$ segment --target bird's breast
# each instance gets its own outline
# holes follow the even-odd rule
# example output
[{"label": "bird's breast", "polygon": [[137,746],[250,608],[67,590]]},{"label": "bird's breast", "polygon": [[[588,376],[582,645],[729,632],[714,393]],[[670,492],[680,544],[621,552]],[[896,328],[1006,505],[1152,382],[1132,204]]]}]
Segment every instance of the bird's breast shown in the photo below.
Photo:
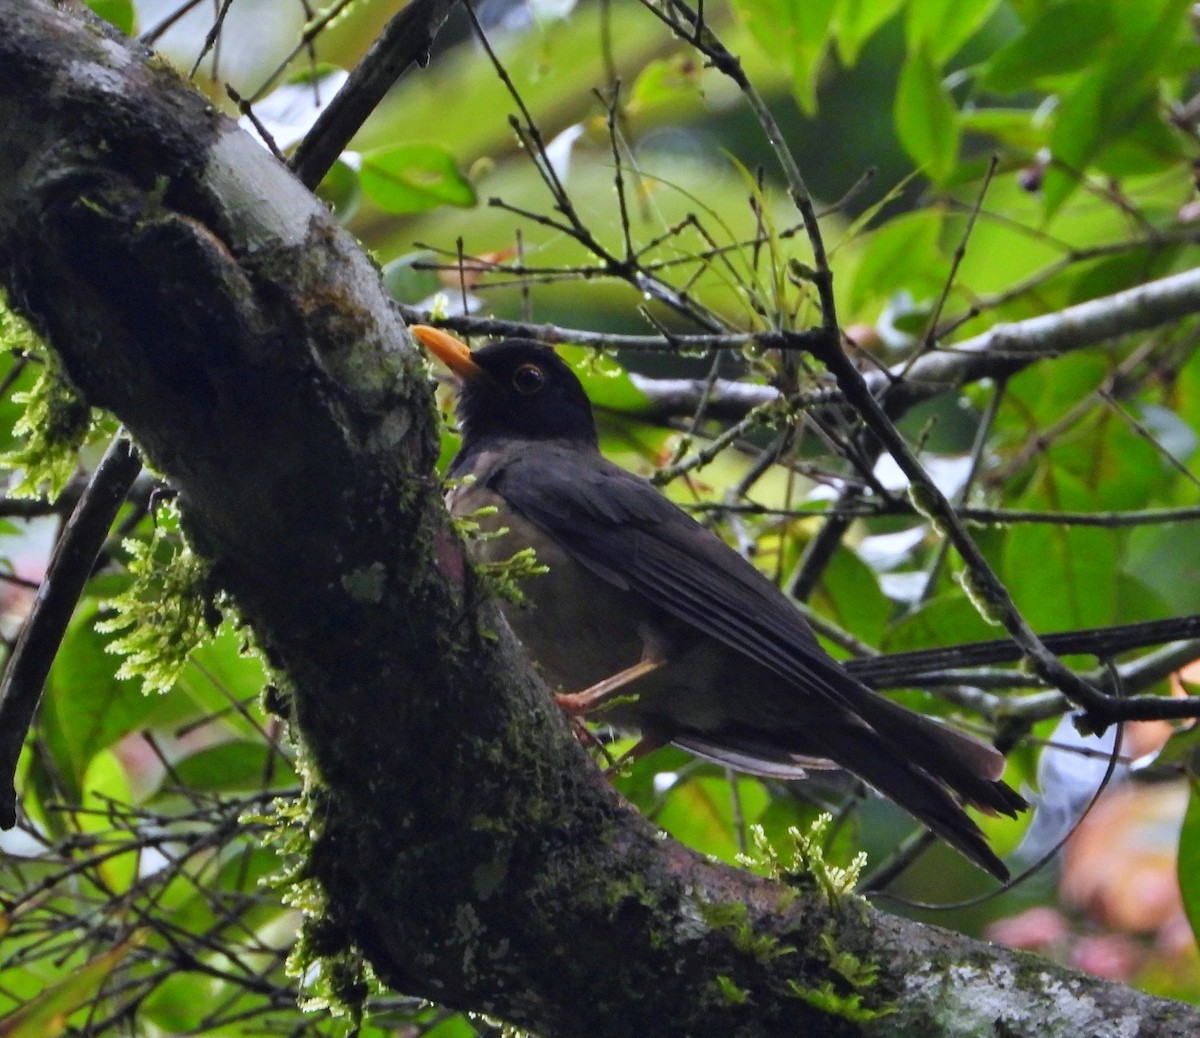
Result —
[{"label": "bird's breast", "polygon": [[[458,487],[447,497],[451,512],[457,516],[474,515],[483,535],[472,542],[472,553],[481,562],[498,563],[531,546],[547,572],[521,581],[522,605],[505,604],[505,618],[553,690],[577,693],[638,663],[645,655],[668,658],[666,665],[628,687],[637,701],[617,704],[597,717],[623,728],[709,730],[723,725],[729,701],[725,695],[727,652],[670,617],[640,595],[606,580],[574,559],[556,540],[510,509],[498,494],[476,483]],[[487,508],[496,508],[494,514],[478,514]]]},{"label": "bird's breast", "polygon": [[477,516],[483,536],[474,540],[471,551],[480,562],[499,563],[530,546],[547,572],[524,579],[519,586],[524,602],[503,607],[507,620],[551,687],[560,691],[579,691],[641,660],[643,645],[629,593],[598,577],[574,560],[558,543],[522,517],[513,513],[499,496],[486,488],[464,486],[453,491],[448,500],[452,513],[460,516],[476,514],[483,508],[495,507],[495,514]]}]

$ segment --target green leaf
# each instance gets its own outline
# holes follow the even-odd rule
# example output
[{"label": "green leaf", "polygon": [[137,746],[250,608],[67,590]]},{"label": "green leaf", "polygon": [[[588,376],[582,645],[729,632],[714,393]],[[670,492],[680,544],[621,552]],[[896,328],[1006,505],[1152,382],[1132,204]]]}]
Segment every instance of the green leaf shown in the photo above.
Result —
[{"label": "green leaf", "polygon": [[918,296],[924,295],[923,290],[935,291],[942,281],[944,266],[939,247],[943,216],[934,209],[925,209],[895,218],[871,234],[865,255],[856,273],[850,296],[851,309],[857,313],[874,300],[885,300],[900,289],[906,289]]},{"label": "green leaf", "polygon": [[828,30],[836,0],[805,0],[805,2],[794,6],[797,18],[797,36],[792,61],[792,75],[793,91],[801,110],[808,114],[814,114],[816,110],[816,89],[828,41]]},{"label": "green leaf", "polygon": [[901,7],[905,0],[839,0],[833,18],[836,32],[835,39],[839,58],[843,65],[850,67],[855,64],[865,44]]},{"label": "green leaf", "polygon": [[443,205],[473,207],[477,201],[474,188],[457,167],[455,158],[449,150],[437,144],[399,144],[363,154],[360,172],[360,185],[365,195],[381,208],[390,213],[412,213],[425,211]]},{"label": "green leaf", "polygon": [[202,865],[203,882],[198,884],[196,874],[182,874],[172,879],[162,899],[163,908],[168,911],[173,925],[186,932],[208,934],[215,939],[225,932],[241,936],[257,927],[278,924],[279,929],[286,932],[290,927],[282,921],[292,911],[278,900],[267,898],[257,899],[234,918],[230,916],[220,900],[214,900],[209,891],[248,891],[277,884],[282,863],[275,851],[252,838],[227,844],[219,850],[219,867],[214,870],[212,859]]},{"label": "green leaf", "polygon": [[1111,7],[1115,20],[1112,44],[1104,60],[1092,62],[1091,70],[1062,100],[1051,137],[1051,154],[1068,168],[1051,167],[1044,182],[1045,215],[1052,216],[1075,189],[1078,175],[1085,173],[1098,154],[1132,133],[1141,138],[1140,123],[1147,117],[1158,119],[1159,69],[1169,58],[1186,29],[1187,0],[1127,0]]},{"label": "green leaf", "polygon": [[813,597],[812,605],[844,629],[852,633],[869,644],[877,645],[882,638],[892,613],[892,605],[880,588],[876,574],[856,553],[840,546],[833,556]]},{"label": "green leaf", "polygon": [[1157,90],[1151,88],[1142,96],[1140,104],[1122,117],[1121,132],[1101,142],[1101,147],[1094,159],[1094,166],[1099,172],[1112,177],[1124,177],[1141,174],[1156,174],[1184,161],[1183,139],[1167,125],[1162,116],[1162,104]]},{"label": "green leaf", "polygon": [[988,624],[957,587],[953,592],[934,597],[912,612],[906,613],[896,622],[882,642],[883,649],[888,653],[894,653],[990,640],[999,636],[996,628]]},{"label": "green leaf", "polygon": [[795,97],[802,110],[811,116],[816,110],[816,85],[829,37],[828,31],[837,0],[805,0],[801,4],[791,0],[731,0],[734,10],[763,50],[790,73]]},{"label": "green leaf", "polygon": [[[1012,526],[1005,540],[1003,564],[1004,581],[1025,617],[1037,632],[1102,626],[1114,621],[1119,540],[1115,530],[1093,527],[1070,527],[1031,523]],[[1013,507],[1042,510],[1096,510],[1096,497],[1071,474],[1042,464],[1038,476]]]},{"label": "green leaf", "polygon": [[1045,369],[1040,366],[1032,366],[1010,380],[1006,403],[1000,414],[997,428],[1006,444],[1024,443],[1027,437],[1038,434],[1042,427],[1058,421],[1083,398],[1099,389],[1111,372],[1111,365],[1105,357],[1095,352],[1081,351],[1054,359],[1054,378],[1048,378]]},{"label": "green leaf", "polygon": [[1200,780],[1194,773],[1190,775],[1191,792],[1189,802],[1180,834],[1177,858],[1177,874],[1185,912],[1194,935],[1200,936]]},{"label": "green leaf", "polygon": [[132,0],[85,0],[89,9],[127,35],[133,35],[136,22],[136,13]]},{"label": "green leaf", "polygon": [[317,187],[316,194],[330,209],[337,220],[344,225],[349,222],[357,211],[362,192],[360,186],[358,173],[342,159],[338,159]]},{"label": "green leaf", "polygon": [[947,179],[954,168],[959,144],[959,129],[956,108],[929,53],[922,48],[909,54],[901,72],[895,104],[895,116],[898,135],[907,152],[933,182],[940,183]]},{"label": "green leaf", "polygon": [[[737,839],[731,785],[725,778],[696,777],[681,783],[671,790],[661,811],[655,820],[661,827],[687,846],[730,863],[734,862],[740,850]],[[740,804],[742,818],[752,822],[767,806],[770,800],[761,782],[755,779],[740,777],[734,779]]]},{"label": "green leaf", "polygon": [[461,1015],[454,1015],[440,1021],[431,1028],[420,1031],[422,1038],[478,1038],[480,1032],[468,1019]]},{"label": "green leaf", "polygon": [[[137,877],[140,848],[134,844],[137,835],[127,828],[115,827],[108,816],[114,805],[127,805],[134,802],[129,778],[121,762],[111,750],[103,750],[91,759],[83,778],[82,810],[77,816],[77,823],[83,832],[96,835],[105,855],[97,867],[107,889],[119,897],[129,891]],[[123,852],[117,852],[123,843],[130,846]]]},{"label": "green leaf", "polygon": [[1047,130],[1035,119],[1035,113],[1026,109],[1014,108],[974,108],[959,113],[959,128],[965,133],[974,133],[988,136],[1012,150],[1031,156],[1046,144]]},{"label": "green leaf", "polygon": [[997,6],[998,0],[914,0],[907,5],[905,29],[909,56],[924,51],[938,68],[947,63],[982,26]]},{"label": "green leaf", "polygon": [[1152,489],[1161,484],[1167,473],[1165,460],[1154,445],[1138,434],[1119,416],[1107,409],[1099,411],[1056,440],[1046,453],[1046,459],[1055,471],[1068,474],[1088,490],[1095,508],[1105,510],[1129,510],[1146,506]]},{"label": "green leaf", "polygon": [[1045,213],[1051,216],[1073,192],[1093,156],[1098,152],[1107,129],[1105,114],[1106,69],[1102,67],[1083,78],[1076,87],[1062,98],[1050,139],[1050,146],[1054,158],[1068,168],[1063,170],[1057,164],[1048,169],[1043,184]]},{"label": "green leaf", "polygon": [[260,742],[235,741],[207,748],[177,763],[174,767],[175,776],[187,789],[205,792],[233,792],[252,791],[296,784],[298,779],[290,763],[269,747]]},{"label": "green leaf", "polygon": [[691,54],[681,54],[668,58],[660,58],[650,61],[639,74],[629,94],[628,111],[632,114],[639,115],[658,110],[689,107],[702,97],[701,84],[701,65]]},{"label": "green leaf", "polygon": [[158,705],[158,700],[142,693],[140,681],[118,679],[115,675],[121,661],[107,650],[112,640],[95,629],[95,610],[80,615],[70,627],[51,672],[47,687],[45,708],[52,712],[65,757],[57,760],[58,765],[79,780],[94,756],[124,736],[140,728]]},{"label": "green leaf", "polygon": [[230,997],[229,986],[209,976],[193,972],[174,972],[155,987],[139,1007],[139,1013],[169,1034],[176,1034],[201,1031],[201,1025],[215,1003]]},{"label": "green leaf", "polygon": [[0,1038],[56,1038],[67,1030],[69,1016],[93,999],[112,971],[130,952],[144,941],[139,934],[107,952],[97,956],[69,972],[65,978],[54,983],[15,1011],[0,1019]]},{"label": "green leaf", "polygon": [[1135,529],[1130,536],[1126,569],[1148,584],[1168,605],[1173,614],[1180,615],[1200,611],[1200,581],[1196,581],[1196,573],[1200,571],[1200,537],[1196,536],[1195,523],[1174,523]]},{"label": "green leaf", "polygon": [[1075,1],[1051,6],[1042,11],[1020,36],[999,49],[986,64],[980,76],[980,86],[1003,93],[1016,93],[1027,90],[1040,79],[1080,70],[1096,60],[1096,51],[1113,30],[1110,7],[1092,0]]},{"label": "green leaf", "polygon": [[646,408],[648,403],[645,394],[635,386],[624,368],[614,360],[585,347],[564,345],[557,348],[557,352],[572,368],[582,383],[589,398],[595,406],[619,412],[635,414]]},{"label": "green leaf", "polygon": [[418,250],[403,254],[385,264],[382,269],[382,275],[385,286],[393,298],[401,302],[414,303],[444,289],[434,270],[416,268],[416,264],[431,264],[437,261],[436,254],[429,250]]},{"label": "green leaf", "polygon": [[1141,80],[1145,82],[1157,77],[1177,44],[1187,41],[1191,36],[1188,14],[1192,0],[1116,0],[1111,7],[1115,22],[1114,47],[1110,68],[1114,95],[1120,94],[1115,85],[1120,81]]}]

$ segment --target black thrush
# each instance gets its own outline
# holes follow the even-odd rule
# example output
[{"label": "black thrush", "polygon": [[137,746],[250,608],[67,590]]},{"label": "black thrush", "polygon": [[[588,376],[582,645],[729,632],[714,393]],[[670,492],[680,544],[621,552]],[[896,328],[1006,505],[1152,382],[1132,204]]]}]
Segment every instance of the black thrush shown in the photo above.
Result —
[{"label": "black thrush", "polygon": [[447,500],[457,516],[496,506],[490,523],[508,534],[476,543],[482,558],[499,561],[530,545],[549,571],[522,584],[526,604],[506,609],[506,618],[566,710],[579,715],[605,709],[602,719],[640,733],[642,750],[669,743],[748,774],[779,779],[800,778],[808,768],[842,767],[875,787],[986,871],[1003,880],[1009,873],[954,796],[987,812],[1014,816],[1028,804],[1000,780],[1005,758],[993,748],[898,705],[860,683],[823,649],[801,614],[770,580],[643,480],[602,458],[589,400],[573,371],[548,347],[529,340],[505,340],[472,352],[456,339],[431,327],[416,326],[410,331],[462,381],[458,410],[463,440],[448,475],[458,481]]}]

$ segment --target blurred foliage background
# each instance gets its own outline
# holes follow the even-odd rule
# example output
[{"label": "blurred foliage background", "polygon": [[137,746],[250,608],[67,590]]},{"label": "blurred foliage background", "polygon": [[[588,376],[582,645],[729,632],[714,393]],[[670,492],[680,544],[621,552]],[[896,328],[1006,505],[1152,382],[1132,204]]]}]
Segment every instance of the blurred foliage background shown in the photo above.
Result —
[{"label": "blurred foliage background", "polygon": [[[883,370],[1007,323],[1050,313],[1197,266],[1200,49],[1189,3],[1168,0],[733,0],[704,5],[704,18],[771,110],[821,212],[841,323],[864,370]],[[364,126],[319,191],[373,256],[399,303],[468,332],[486,316],[615,335],[728,334],[807,328],[821,319],[808,272],[815,260],[751,97],[666,26],[652,0],[492,0],[452,12],[426,67],[406,76]],[[300,787],[284,725],[270,712],[263,669],[232,619],[195,651],[168,695],[145,694],[95,623],[133,583],[130,540],[154,542],[164,566],[183,551],[146,475],[138,480],[62,643],[19,769],[20,825],[0,837],[0,1035],[322,1033],[346,1030],[317,967],[297,976],[285,968],[302,906],[286,902],[288,856],[279,821]],[[777,842],[832,810],[830,854],[843,862],[865,847],[884,907],[1023,946],[1175,998],[1200,999],[1194,927],[1200,922],[1200,821],[1191,730],[1162,722],[1128,725],[1121,739],[1078,735],[1060,699],[1017,670],[897,694],[1011,746],[1008,782],[1040,797],[1033,819],[980,821],[1015,870],[1050,859],[1011,889],[975,901],[991,884],[943,846],[924,847],[907,816],[834,774],[785,789],[660,750],[616,779],[623,793],[683,843],[731,862],[748,851],[752,825]],[[1038,361],[1003,382],[986,378],[919,404],[900,423],[940,486],[975,511],[973,533],[1035,630],[1046,633],[1200,613],[1200,542],[1196,530],[1200,367],[1193,319]],[[819,421],[768,409],[733,417],[714,403],[726,379],[802,394],[829,388],[804,362],[764,349],[678,350],[663,336],[658,349],[564,347],[601,410],[604,451],[713,523],[764,570],[808,600],[834,653],[899,652],[997,638],[959,586],[959,565],[904,497],[898,472],[869,454],[848,417]],[[140,33],[231,114],[230,85],[284,152],[297,142],[399,5],[388,0],[340,1],[321,12],[294,0],[233,0],[213,35],[213,5],[162,0],[95,0],[93,8],[127,32]],[[4,499],[3,637],[11,652],[54,543],[114,426],[96,415],[66,485]],[[0,370],[0,442],[13,474],[41,472],[16,424],[47,359],[9,318]],[[380,991],[369,1000],[365,1032],[447,1037],[493,1033],[493,1024]],[[1177,646],[1136,692],[1185,695],[1193,646]],[[832,550],[813,556],[819,532],[852,490],[857,511]],[[664,377],[699,379],[692,412],[662,406]],[[1108,775],[1110,787],[1063,850],[1053,853]]]}]

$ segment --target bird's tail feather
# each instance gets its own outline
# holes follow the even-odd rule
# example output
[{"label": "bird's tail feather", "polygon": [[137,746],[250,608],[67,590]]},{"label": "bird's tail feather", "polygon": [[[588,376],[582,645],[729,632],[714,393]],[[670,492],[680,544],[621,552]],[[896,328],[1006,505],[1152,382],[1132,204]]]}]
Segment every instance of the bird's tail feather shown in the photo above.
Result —
[{"label": "bird's tail feather", "polygon": [[1023,800],[1003,783],[981,778],[968,770],[964,781],[962,764],[955,760],[954,774],[947,775],[943,759],[933,760],[914,751],[899,752],[892,742],[866,726],[846,723],[822,732],[821,741],[831,757],[892,800],[969,859],[1001,881],[1008,880],[1008,870],[988,845],[982,832],[950,792],[951,787],[973,803],[983,802],[984,808],[1014,814]]},{"label": "bird's tail feather", "polygon": [[988,845],[981,830],[952,795],[951,790],[989,813],[1001,812],[1011,816],[1028,805],[1019,794],[995,778],[994,749],[889,702],[899,714],[888,716],[887,736],[851,718],[815,725],[803,748],[761,739],[761,733],[735,733],[725,730],[715,738],[696,733],[678,733],[671,741],[697,755],[751,774],[777,779],[800,778],[806,768],[835,766],[849,770],[896,803],[974,863],[1002,881],[1008,879],[1008,870]]},{"label": "bird's tail feather", "polygon": [[935,777],[972,805],[989,814],[1003,814],[1012,818],[1029,806],[1022,796],[999,780],[1006,764],[1003,755],[993,747],[895,703],[868,689],[863,689],[865,696],[853,703],[853,709],[874,731],[879,737],[905,759],[919,762],[920,769]]}]

